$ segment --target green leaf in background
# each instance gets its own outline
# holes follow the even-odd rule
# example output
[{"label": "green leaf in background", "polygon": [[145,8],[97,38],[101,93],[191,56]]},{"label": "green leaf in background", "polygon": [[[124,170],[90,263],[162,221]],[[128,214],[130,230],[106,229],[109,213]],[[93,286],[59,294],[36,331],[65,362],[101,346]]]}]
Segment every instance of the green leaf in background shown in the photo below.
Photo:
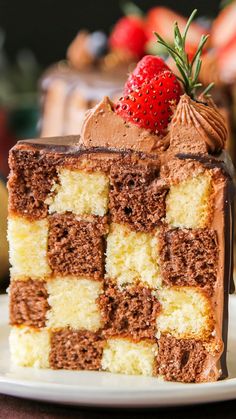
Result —
[{"label": "green leaf in background", "polygon": [[121,1],[120,3],[120,7],[123,12],[125,16],[129,16],[131,15],[140,17],[144,17],[144,13],[137,5],[132,2],[126,1]]},{"label": "green leaf in background", "polygon": [[154,40],[151,39],[150,42],[149,40],[145,46],[145,52],[152,55],[157,55],[161,56],[165,58],[167,58],[168,54],[166,48],[162,45],[158,43]]},{"label": "green leaf in background", "polygon": [[37,123],[39,116],[38,96],[37,87],[38,79],[41,73],[41,69],[32,51],[25,49],[20,50],[17,54],[13,63],[10,62],[4,50],[5,36],[4,32],[0,28],[0,108],[4,109],[8,116],[8,123],[9,131],[17,138],[27,138],[37,136]]},{"label": "green leaf in background", "polygon": [[37,82],[41,72],[41,69],[35,58],[34,54],[30,50],[24,49],[20,50],[16,56],[15,60],[12,64],[8,59],[4,50],[5,34],[0,28],[0,106],[5,107],[10,109],[16,107],[35,105],[37,98]]},{"label": "green leaf in background", "polygon": [[220,4],[220,8],[222,9],[226,7],[231,4],[234,0],[221,0]]},{"label": "green leaf in background", "polygon": [[33,104],[30,106],[26,106],[19,108],[12,109],[9,113],[9,125],[16,135],[17,138],[34,138],[37,134],[37,125],[39,118],[39,110],[37,105],[33,106]]}]

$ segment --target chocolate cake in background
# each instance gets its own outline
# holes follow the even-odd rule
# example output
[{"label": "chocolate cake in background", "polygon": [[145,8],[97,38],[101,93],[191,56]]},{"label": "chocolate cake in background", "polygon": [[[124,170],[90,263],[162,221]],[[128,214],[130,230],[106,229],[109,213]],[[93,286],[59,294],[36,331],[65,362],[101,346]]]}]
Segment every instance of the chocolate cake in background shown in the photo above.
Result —
[{"label": "chocolate cake in background", "polygon": [[41,89],[42,113],[40,125],[41,137],[50,136],[79,134],[85,113],[89,109],[96,105],[105,96],[109,96],[115,101],[121,96],[124,83],[127,77],[128,72],[131,71],[138,57],[126,51],[118,50],[111,50],[107,51],[107,40],[106,35],[102,32],[95,32],[90,34],[86,31],[80,31],[69,47],[67,53],[67,61],[63,61],[56,64],[46,71],[40,82]]},{"label": "chocolate cake in background", "polygon": [[121,95],[124,82],[127,79],[128,66],[120,68],[120,72],[104,71],[100,69],[93,68],[85,69],[79,72],[69,66],[67,62],[63,62],[55,65],[45,73],[41,82],[42,96],[42,116],[40,124],[41,137],[49,136],[75,134],[80,133],[83,120],[86,111],[94,106],[105,96],[109,96],[115,100]]}]

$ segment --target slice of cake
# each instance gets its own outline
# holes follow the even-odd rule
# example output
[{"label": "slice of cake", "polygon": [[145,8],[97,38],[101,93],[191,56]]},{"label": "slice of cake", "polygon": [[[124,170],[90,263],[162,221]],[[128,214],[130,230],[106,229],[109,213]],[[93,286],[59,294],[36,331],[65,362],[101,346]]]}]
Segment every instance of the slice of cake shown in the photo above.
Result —
[{"label": "slice of cake", "polygon": [[41,110],[40,131],[42,137],[51,136],[80,134],[81,128],[86,111],[94,106],[101,101],[104,96],[108,95],[112,100],[116,100],[122,93],[123,86],[130,66],[137,62],[137,56],[126,50],[115,49],[110,46],[108,50],[108,41],[106,36],[102,31],[97,31],[92,33],[82,30],[77,35],[68,48],[67,53],[67,60],[61,61],[47,69],[40,80]]},{"label": "slice of cake", "polygon": [[[232,215],[233,187],[229,161],[223,149],[228,135],[223,118],[211,101],[199,102],[193,96],[195,85],[187,86],[189,95],[184,94],[177,79],[161,60],[154,57],[150,66],[150,57],[141,62],[125,87],[125,96],[114,105],[107,97],[88,114],[84,122],[81,136],[20,141],[10,152],[9,205],[9,221],[8,234],[10,245],[11,279],[10,292],[10,348],[13,363],[21,366],[73,370],[99,370],[124,374],[139,374],[160,377],[167,381],[196,382],[214,381],[227,376],[226,358],[228,294],[232,270]],[[127,92],[134,82],[135,90]]]},{"label": "slice of cake", "polygon": [[66,62],[59,62],[48,69],[43,75],[40,82],[41,90],[41,101],[42,105],[41,110],[40,131],[42,137],[48,137],[58,135],[67,135],[80,134],[81,128],[86,111],[96,105],[102,99],[104,95],[109,95],[114,100],[118,98],[121,94],[128,70],[128,66],[124,65],[118,68],[115,72],[111,70],[107,71],[92,65],[88,68],[77,70],[72,67]]}]

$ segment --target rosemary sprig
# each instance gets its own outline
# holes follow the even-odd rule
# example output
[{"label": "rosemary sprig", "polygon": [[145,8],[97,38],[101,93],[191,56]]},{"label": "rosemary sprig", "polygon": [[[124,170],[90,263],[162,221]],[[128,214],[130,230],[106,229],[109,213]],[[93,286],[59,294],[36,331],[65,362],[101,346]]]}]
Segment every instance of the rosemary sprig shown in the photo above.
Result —
[{"label": "rosemary sprig", "polygon": [[[194,18],[197,13],[197,9],[195,9],[190,16],[185,27],[183,34],[180,33],[179,27],[177,22],[175,22],[174,27],[174,45],[172,46],[167,43],[159,34],[155,32],[155,34],[158,40],[157,42],[166,48],[171,57],[173,58],[180,73],[181,77],[177,77],[182,83],[186,92],[191,98],[195,98],[196,88],[203,86],[198,80],[199,75],[201,68],[202,63],[201,56],[203,48],[206,43],[208,39],[209,35],[202,35],[197,49],[191,61],[190,61],[187,53],[185,47],[189,28]],[[212,88],[213,84],[212,82],[205,90],[209,91]]]},{"label": "rosemary sprig", "polygon": [[206,96],[204,97],[210,96],[209,93],[209,92],[214,85],[214,82],[212,82],[202,91],[201,96]]}]

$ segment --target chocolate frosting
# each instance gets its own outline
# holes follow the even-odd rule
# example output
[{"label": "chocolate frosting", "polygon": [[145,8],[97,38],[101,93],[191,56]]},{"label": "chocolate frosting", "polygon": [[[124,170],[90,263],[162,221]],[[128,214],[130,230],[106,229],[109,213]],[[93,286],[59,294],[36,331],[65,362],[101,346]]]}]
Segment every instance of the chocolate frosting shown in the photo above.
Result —
[{"label": "chocolate frosting", "polygon": [[112,147],[122,149],[130,149],[136,151],[141,151],[147,153],[151,153],[166,149],[169,144],[169,139],[168,135],[164,137],[160,137],[147,130],[140,128],[134,124],[126,122],[113,111],[113,104],[108,97],[105,97],[99,104],[87,113],[82,127],[81,134],[82,141],[85,146],[94,147]]},{"label": "chocolate frosting", "polygon": [[224,119],[216,107],[210,102],[206,104],[192,100],[188,95],[184,94],[181,98],[172,120],[171,125],[172,136],[174,136],[173,131],[177,130],[181,132],[182,128],[185,129],[187,128],[191,130],[191,137],[195,139],[196,138],[206,144],[207,151],[211,153],[216,153],[223,149],[227,138],[227,130]]},{"label": "chocolate frosting", "polygon": [[217,153],[223,149],[227,138],[227,130],[224,119],[218,110],[212,102],[206,103],[197,102],[185,94],[181,98],[170,124],[169,125],[169,131],[166,136],[161,137],[124,120],[113,111],[113,104],[107,96],[95,107],[88,112],[84,121],[81,132],[82,141],[85,146],[101,147],[112,147],[122,149],[130,149],[136,151],[142,151],[146,153],[153,153],[166,150],[170,144],[176,151],[209,153]]}]

